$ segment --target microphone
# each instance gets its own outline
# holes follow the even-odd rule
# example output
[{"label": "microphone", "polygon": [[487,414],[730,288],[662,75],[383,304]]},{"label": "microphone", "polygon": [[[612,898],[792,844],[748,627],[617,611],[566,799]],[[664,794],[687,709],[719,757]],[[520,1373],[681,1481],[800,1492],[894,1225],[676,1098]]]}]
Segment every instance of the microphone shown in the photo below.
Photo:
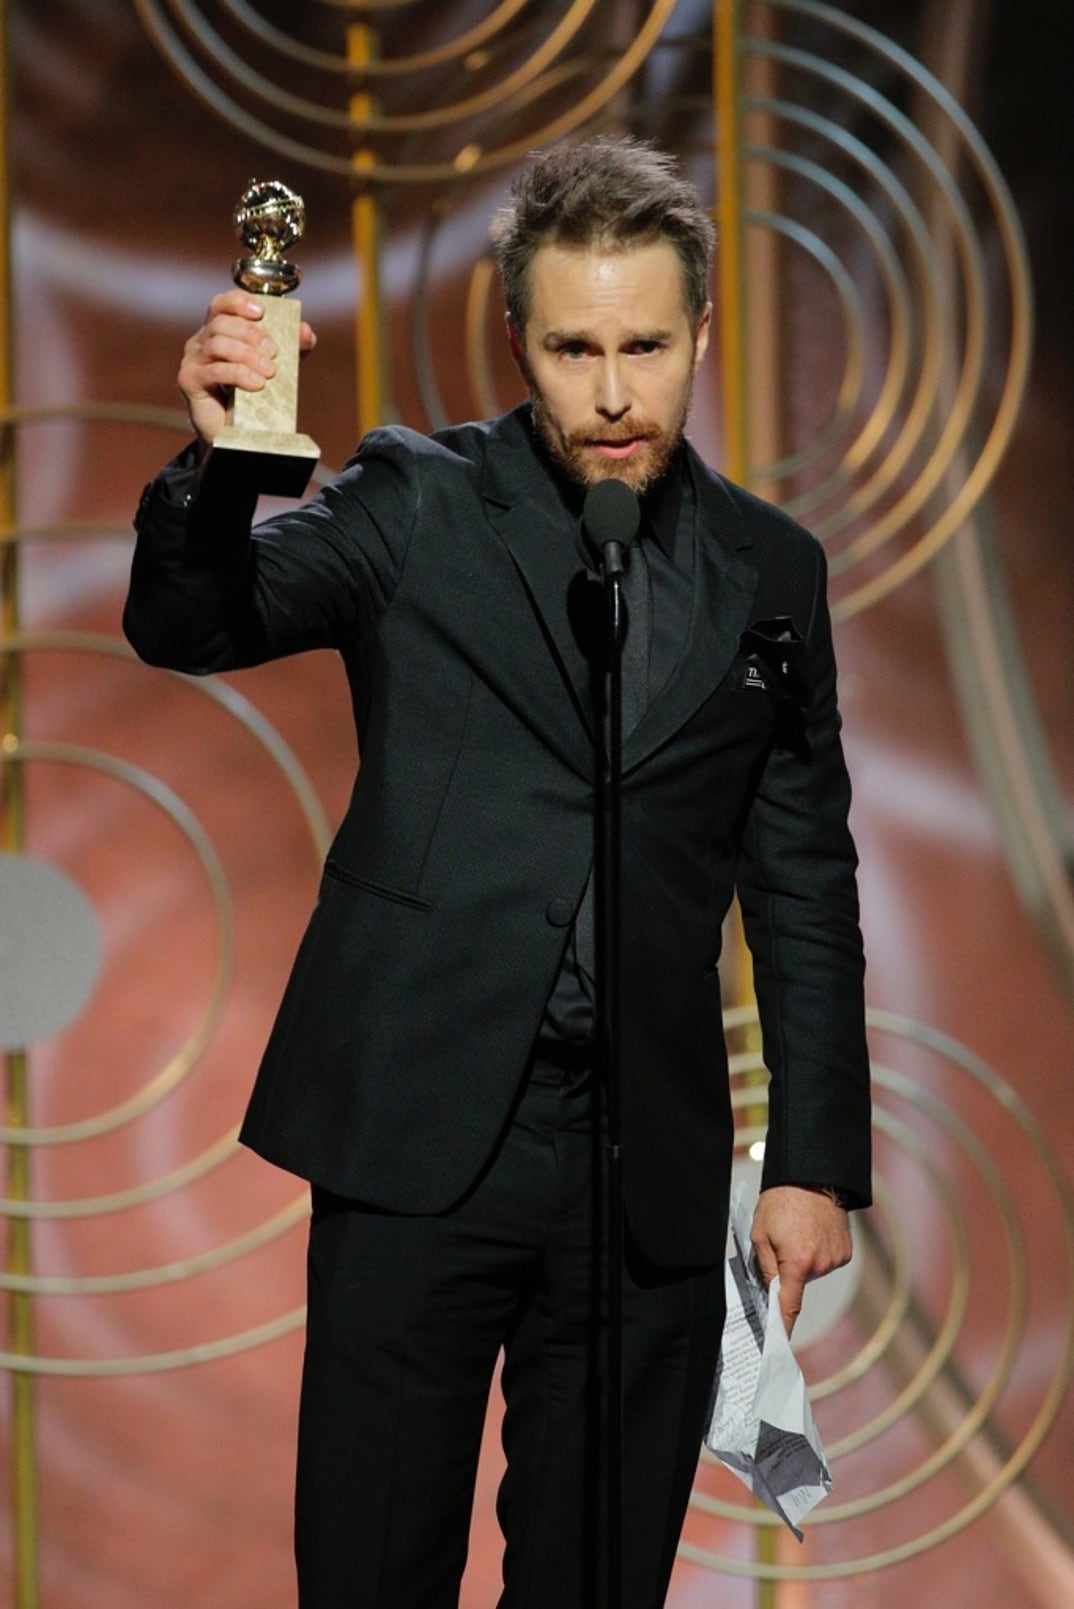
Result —
[{"label": "microphone", "polygon": [[582,515],[582,532],[587,545],[601,563],[606,576],[623,574],[625,553],[635,541],[640,523],[640,505],[636,493],[621,480],[611,478],[594,483],[586,493]]}]

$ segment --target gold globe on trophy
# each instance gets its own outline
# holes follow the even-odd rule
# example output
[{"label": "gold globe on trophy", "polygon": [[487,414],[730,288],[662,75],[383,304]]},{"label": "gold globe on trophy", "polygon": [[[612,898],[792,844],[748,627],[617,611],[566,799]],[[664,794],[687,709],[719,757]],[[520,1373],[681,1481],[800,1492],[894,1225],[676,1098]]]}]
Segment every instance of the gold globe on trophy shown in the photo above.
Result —
[{"label": "gold globe on trophy", "polygon": [[263,327],[276,345],[276,372],[259,392],[235,391],[226,425],[214,437],[205,475],[231,491],[300,497],[321,454],[315,441],[296,431],[301,303],[290,294],[301,281],[301,270],[284,255],[302,236],[306,224],[303,199],[279,180],[251,180],[232,214],[235,231],[248,253],[234,262],[231,273],[236,284],[264,300]]}]

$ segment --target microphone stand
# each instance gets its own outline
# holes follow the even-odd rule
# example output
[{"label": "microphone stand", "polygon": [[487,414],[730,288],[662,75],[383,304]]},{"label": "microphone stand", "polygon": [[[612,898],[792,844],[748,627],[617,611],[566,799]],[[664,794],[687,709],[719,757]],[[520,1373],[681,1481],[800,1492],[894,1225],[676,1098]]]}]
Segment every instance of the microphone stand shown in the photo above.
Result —
[{"label": "microphone stand", "polygon": [[[605,1589],[600,1598],[602,1609],[621,1609],[623,1598],[623,1480],[624,1446],[623,1337],[624,1225],[621,1035],[621,954],[622,654],[626,625],[622,583],[625,551],[637,536],[641,508],[635,490],[614,477],[589,486],[582,515],[583,536],[600,558],[606,615],[606,698],[607,732],[599,798],[595,901],[597,1027],[603,1051],[607,1113],[605,1265],[603,1269],[606,1307],[606,1534]],[[599,1250],[594,1240],[594,1267],[599,1269]]]},{"label": "microphone stand", "polygon": [[614,540],[602,544],[602,576],[607,620],[607,742],[600,811],[597,935],[597,996],[604,1049],[607,1111],[606,1240],[606,1465],[607,1491],[605,1609],[621,1609],[623,1590],[623,1342],[622,1330],[624,1227],[621,1041],[621,838],[622,730],[622,650],[625,628],[623,592],[623,548]]}]

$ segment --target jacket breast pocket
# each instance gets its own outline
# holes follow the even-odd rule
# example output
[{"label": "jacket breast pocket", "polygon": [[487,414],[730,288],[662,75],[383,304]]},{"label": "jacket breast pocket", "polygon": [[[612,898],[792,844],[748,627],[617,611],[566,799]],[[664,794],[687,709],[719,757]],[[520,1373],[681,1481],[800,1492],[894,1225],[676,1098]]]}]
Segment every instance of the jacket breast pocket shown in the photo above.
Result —
[{"label": "jacket breast pocket", "polygon": [[732,742],[759,738],[777,748],[798,752],[803,750],[802,725],[802,709],[787,680],[758,656],[737,654],[710,702],[710,715],[723,724],[725,736]]}]

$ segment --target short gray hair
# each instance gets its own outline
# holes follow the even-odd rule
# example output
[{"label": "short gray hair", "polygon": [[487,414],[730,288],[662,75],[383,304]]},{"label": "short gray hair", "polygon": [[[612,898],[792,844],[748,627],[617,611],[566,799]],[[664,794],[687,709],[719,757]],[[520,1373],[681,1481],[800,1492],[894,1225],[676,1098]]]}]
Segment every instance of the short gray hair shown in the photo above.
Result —
[{"label": "short gray hair", "polygon": [[713,223],[694,186],[683,177],[674,157],[635,137],[599,136],[585,142],[534,153],[513,186],[511,200],[493,217],[490,237],[508,311],[517,328],[523,330],[530,311],[530,269],[535,252],[545,244],[618,250],[664,238],[674,246],[681,263],[685,304],[695,329],[709,301],[708,281],[715,240]]}]

